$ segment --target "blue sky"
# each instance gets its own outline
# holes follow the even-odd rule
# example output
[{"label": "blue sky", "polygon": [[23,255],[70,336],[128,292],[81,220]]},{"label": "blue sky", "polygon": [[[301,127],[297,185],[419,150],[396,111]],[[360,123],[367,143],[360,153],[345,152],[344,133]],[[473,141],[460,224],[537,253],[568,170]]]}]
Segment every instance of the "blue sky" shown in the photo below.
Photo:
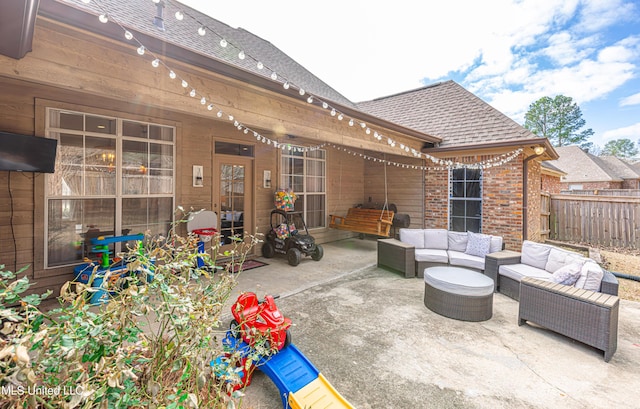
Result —
[{"label": "blue sky", "polygon": [[532,102],[544,96],[567,95],[580,105],[586,125],[596,132],[591,141],[600,148],[611,139],[628,138],[637,144],[640,139],[640,2],[620,0],[465,0],[431,1],[397,0],[393,2],[377,0],[324,0],[320,2],[281,0],[276,3],[256,0],[236,0],[222,3],[209,0],[181,0],[187,4],[233,27],[242,27],[271,42],[328,84],[354,102],[385,96],[445,80],[453,79],[519,123],[524,123],[524,114]]}]

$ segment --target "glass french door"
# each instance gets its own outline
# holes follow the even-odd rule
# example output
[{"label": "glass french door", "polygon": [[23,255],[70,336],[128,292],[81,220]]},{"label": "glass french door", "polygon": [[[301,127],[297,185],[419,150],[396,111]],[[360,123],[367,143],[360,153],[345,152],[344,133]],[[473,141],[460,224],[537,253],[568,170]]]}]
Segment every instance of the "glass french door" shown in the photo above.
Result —
[{"label": "glass french door", "polygon": [[223,155],[218,155],[215,162],[218,176],[219,195],[217,199],[219,219],[219,228],[223,251],[232,247],[232,243],[236,240],[244,241],[246,234],[253,234],[253,192],[252,159],[237,157],[227,157]]}]

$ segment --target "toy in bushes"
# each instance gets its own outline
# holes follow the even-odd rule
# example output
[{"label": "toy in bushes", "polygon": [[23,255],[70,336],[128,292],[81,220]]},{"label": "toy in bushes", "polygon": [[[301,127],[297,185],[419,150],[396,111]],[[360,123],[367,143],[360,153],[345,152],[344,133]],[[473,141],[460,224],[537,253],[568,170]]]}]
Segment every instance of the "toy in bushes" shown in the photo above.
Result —
[{"label": "toy in bushes", "polygon": [[280,350],[291,343],[289,329],[291,325],[291,320],[283,315],[276,306],[274,296],[268,295],[260,301],[254,292],[246,292],[241,294],[231,308],[233,317],[234,317],[230,324],[230,329],[236,338],[242,338],[248,345],[253,346],[256,341],[255,334],[259,333],[262,338],[266,338],[266,347]]},{"label": "toy in bushes", "polygon": [[293,211],[295,202],[297,198],[294,192],[288,189],[282,189],[275,192],[275,208],[286,211]]}]

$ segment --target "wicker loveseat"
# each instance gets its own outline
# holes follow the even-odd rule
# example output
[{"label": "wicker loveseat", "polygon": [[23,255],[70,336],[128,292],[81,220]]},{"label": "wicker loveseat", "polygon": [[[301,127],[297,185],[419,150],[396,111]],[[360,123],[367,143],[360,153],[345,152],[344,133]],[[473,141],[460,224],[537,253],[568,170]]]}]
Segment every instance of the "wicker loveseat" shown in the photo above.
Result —
[{"label": "wicker loveseat", "polygon": [[[524,241],[521,252],[505,251],[487,255],[485,274],[493,278],[497,291],[519,301],[519,326],[528,321],[603,351],[605,361],[609,361],[617,349],[618,312],[619,308],[618,281],[612,273],[604,270],[594,261],[579,254],[546,244]],[[573,278],[563,283],[557,283],[563,271],[572,271]]]}]

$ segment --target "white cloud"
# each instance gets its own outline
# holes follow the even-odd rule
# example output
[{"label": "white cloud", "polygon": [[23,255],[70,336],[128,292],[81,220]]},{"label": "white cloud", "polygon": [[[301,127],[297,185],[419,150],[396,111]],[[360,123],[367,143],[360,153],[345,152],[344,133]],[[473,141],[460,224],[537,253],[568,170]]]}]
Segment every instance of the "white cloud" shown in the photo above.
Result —
[{"label": "white cloud", "polygon": [[626,127],[611,130],[604,132],[602,138],[604,140],[629,139],[634,143],[640,141],[640,122]]},{"label": "white cloud", "polygon": [[636,93],[636,94],[628,96],[628,97],[622,99],[619,104],[622,107],[627,106],[640,105],[640,93]]}]

